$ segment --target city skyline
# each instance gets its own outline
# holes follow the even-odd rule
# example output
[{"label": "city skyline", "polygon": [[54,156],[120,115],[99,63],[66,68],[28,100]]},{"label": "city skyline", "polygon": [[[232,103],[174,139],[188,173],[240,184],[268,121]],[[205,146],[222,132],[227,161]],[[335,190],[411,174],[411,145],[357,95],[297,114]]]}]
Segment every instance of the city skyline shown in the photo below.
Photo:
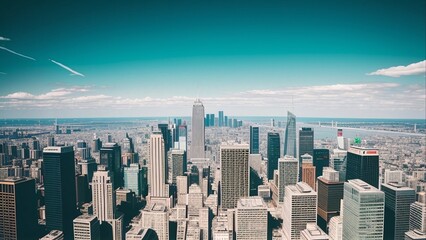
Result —
[{"label": "city skyline", "polygon": [[[424,1],[387,1],[385,6],[379,2],[346,2],[330,1],[324,2],[305,1],[298,3],[272,1],[267,3],[256,1],[245,3],[219,1],[214,3],[186,1],[180,3],[144,2],[125,5],[114,2],[102,5],[80,1],[61,3],[50,1],[41,4],[10,2],[4,2],[0,12],[0,113],[3,118],[52,117],[95,117],[190,116],[192,103],[197,97],[202,100],[207,112],[225,111],[235,116],[285,116],[288,110],[301,117],[409,118],[425,119],[425,73],[426,9]],[[349,113],[346,106],[352,106]],[[91,14],[96,8],[96,16]]]}]

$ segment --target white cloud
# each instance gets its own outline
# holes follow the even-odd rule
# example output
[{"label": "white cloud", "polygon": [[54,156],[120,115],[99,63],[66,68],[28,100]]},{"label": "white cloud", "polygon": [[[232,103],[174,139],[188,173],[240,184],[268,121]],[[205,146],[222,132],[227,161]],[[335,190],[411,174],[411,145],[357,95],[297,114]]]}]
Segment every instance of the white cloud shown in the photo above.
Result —
[{"label": "white cloud", "polygon": [[410,64],[406,66],[400,66],[392,67],[384,69],[380,69],[374,72],[366,74],[369,75],[379,75],[393,77],[398,77],[408,75],[417,75],[426,73],[426,60],[424,60],[417,63]]},{"label": "white cloud", "polygon": [[0,41],[10,41],[10,39],[5,37],[0,36]]},{"label": "white cloud", "polygon": [[[402,85],[395,83],[360,83],[358,84],[339,84],[312,86],[292,87],[277,89],[256,89],[218,97],[203,97],[202,101],[206,107],[206,112],[213,112],[219,109],[224,110],[233,115],[284,115],[286,110],[296,108],[296,114],[304,116],[329,116],[333,114],[343,117],[408,117],[407,112],[417,116],[425,113],[426,88],[423,84],[409,85]],[[122,97],[99,93],[93,94],[90,87],[70,87],[68,88],[58,88],[39,95],[26,92],[16,92],[0,97],[0,105],[3,111],[8,110],[12,111],[23,110],[50,109],[55,112],[60,109],[65,111],[69,114],[88,110],[95,118],[102,110],[106,116],[114,116],[119,112],[127,116],[145,114],[151,116],[189,114],[195,96],[174,96],[161,98],[152,96],[136,97]],[[97,91],[104,91],[97,88]]]},{"label": "white cloud", "polygon": [[73,75],[77,75],[82,77],[86,77],[84,75],[78,72],[63,64],[58,62],[51,59],[49,59],[50,61],[63,68],[72,73],[70,74]]}]

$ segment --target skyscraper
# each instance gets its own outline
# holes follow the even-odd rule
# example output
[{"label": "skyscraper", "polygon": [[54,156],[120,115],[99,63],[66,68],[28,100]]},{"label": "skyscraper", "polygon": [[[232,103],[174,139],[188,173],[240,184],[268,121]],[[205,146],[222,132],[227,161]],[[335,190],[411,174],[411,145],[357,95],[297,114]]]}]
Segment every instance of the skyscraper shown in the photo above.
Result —
[{"label": "skyscraper", "polygon": [[185,162],[185,154],[184,150],[172,149],[170,155],[170,183],[172,183],[176,184],[176,177],[178,176],[182,176],[186,170],[185,168],[184,170]]},{"label": "skyscraper", "polygon": [[269,132],[267,136],[267,154],[268,160],[267,171],[267,175],[268,179],[273,179],[273,176],[274,170],[278,169],[278,160],[280,157],[280,137],[279,133],[275,133]]},{"label": "skyscraper", "polygon": [[112,172],[101,168],[94,173],[92,181],[92,195],[93,209],[94,215],[96,215],[98,219],[101,223],[104,221],[110,221],[114,219],[115,213],[115,206],[116,202],[115,197],[115,191],[113,187],[113,179]]},{"label": "skyscraper", "polygon": [[25,239],[38,239],[35,233],[37,229],[37,205],[35,185],[35,179],[17,178],[7,178],[0,181],[0,239],[8,239],[12,240]]},{"label": "skyscraper", "polygon": [[218,115],[219,117],[218,126],[220,127],[224,126],[224,115],[223,111],[219,111]]},{"label": "skyscraper", "polygon": [[284,158],[280,158],[278,164],[278,187],[277,185],[278,191],[278,198],[280,203],[284,202],[285,192],[285,188],[290,185],[295,185],[298,181],[299,168],[298,166],[299,162],[296,158],[286,155],[288,156],[284,156]]},{"label": "skyscraper", "polygon": [[138,163],[133,163],[128,167],[124,167],[124,187],[131,190],[135,192],[136,196],[140,196],[141,194],[142,171],[140,168]]},{"label": "skyscraper", "polygon": [[74,232],[74,237],[75,239],[84,240],[100,240],[100,225],[98,220],[96,216],[92,215],[81,215],[79,216],[73,220]]},{"label": "skyscraper", "polygon": [[323,175],[322,173],[324,167],[329,167],[330,157],[330,153],[328,149],[314,149],[313,152],[313,165],[315,166],[316,170],[316,178]]},{"label": "skyscraper", "polygon": [[71,146],[59,146],[57,147],[46,147],[43,151],[43,160],[44,178],[46,217],[46,227],[48,231],[55,230],[59,230],[63,232],[65,236],[65,239],[73,239],[73,220],[77,214],[76,204],[75,177],[75,163],[73,147]]},{"label": "skyscraper", "polygon": [[223,209],[229,209],[237,207],[237,202],[240,197],[247,197],[249,194],[249,145],[221,145],[220,150],[221,172],[221,204]]},{"label": "skyscraper", "polygon": [[418,200],[410,205],[410,210],[409,229],[412,230],[418,230],[423,233],[426,234],[426,192],[422,192],[418,193]]},{"label": "skyscraper", "polygon": [[121,155],[121,148],[117,143],[113,143],[109,142],[104,144],[100,150],[100,165],[102,165],[106,166],[108,170],[112,172],[114,176],[113,181],[113,188],[115,189],[123,186],[123,178],[121,166],[122,166]]},{"label": "skyscraper", "polygon": [[379,179],[379,153],[377,149],[365,148],[353,146],[348,150],[347,157],[346,180],[355,179],[360,179],[373,186],[378,189]]},{"label": "skyscraper", "polygon": [[384,239],[391,240],[404,239],[405,232],[409,230],[410,205],[415,202],[415,190],[404,186],[404,185],[397,183],[390,182],[390,183],[381,185],[381,189],[385,194],[385,216],[384,235]]},{"label": "skyscraper", "polygon": [[318,224],[323,230],[327,232],[327,225],[331,218],[339,215],[341,198],[343,198],[343,181],[339,181],[339,172],[326,166],[323,170],[323,175],[318,178],[317,190],[318,196]]},{"label": "skyscraper", "polygon": [[151,134],[149,144],[149,172],[148,176],[150,180],[149,182],[150,196],[153,197],[167,197],[166,184],[166,159],[164,149],[164,142],[162,134],[159,132],[155,132]]},{"label": "skyscraper", "polygon": [[384,219],[385,197],[383,192],[359,179],[354,179],[344,183],[343,214],[343,239],[373,239],[382,240],[384,236],[383,232],[384,228]]},{"label": "skyscraper", "polygon": [[190,157],[193,158],[204,158],[205,156],[205,137],[204,114],[204,107],[200,99],[196,99],[193,106],[192,115],[192,128],[191,132],[192,132],[191,146]]},{"label": "skyscraper", "polygon": [[214,127],[216,125],[215,118],[215,114],[210,114],[209,122],[209,126],[212,127]]},{"label": "skyscraper", "polygon": [[242,240],[261,239],[267,239],[268,235],[268,214],[267,207],[265,203],[261,197],[253,197],[242,198],[238,200],[236,212],[235,221],[236,239]]},{"label": "skyscraper", "polygon": [[296,116],[290,112],[288,110],[287,115],[287,121],[285,134],[284,143],[284,155],[288,155],[290,156],[297,157],[296,142]]},{"label": "skyscraper", "polygon": [[250,154],[259,154],[259,127],[256,127],[250,126]]},{"label": "skyscraper", "polygon": [[154,203],[153,205],[147,207],[143,210],[141,212],[142,214],[140,224],[142,228],[150,228],[154,230],[157,234],[159,240],[169,240],[169,214],[167,210],[167,207],[163,205],[158,203]]},{"label": "skyscraper", "polygon": [[302,160],[301,156],[305,154],[310,154],[308,155],[313,156],[314,140],[314,130],[313,132],[312,128],[304,128],[306,127],[299,129],[299,163],[301,167],[302,165]]},{"label": "skyscraper", "polygon": [[309,185],[311,188],[315,189],[316,181],[315,172],[315,168],[313,165],[313,163],[312,156],[308,154],[305,154],[301,156],[302,164],[302,178],[301,180]]},{"label": "skyscraper", "polygon": [[165,156],[167,156],[167,152],[172,148],[172,138],[171,133],[169,129],[169,125],[166,123],[160,123],[159,125],[158,123],[158,128],[161,133],[163,137],[165,150]]},{"label": "skyscraper", "polygon": [[125,138],[123,140],[123,153],[134,153],[134,147],[132,138],[129,137],[128,133],[126,133]]},{"label": "skyscraper", "polygon": [[295,240],[300,238],[300,232],[306,228],[307,223],[316,223],[317,211],[317,194],[310,186],[303,182],[299,182],[295,185],[291,185],[286,187],[286,191],[285,196],[283,214],[283,230],[285,239]]}]

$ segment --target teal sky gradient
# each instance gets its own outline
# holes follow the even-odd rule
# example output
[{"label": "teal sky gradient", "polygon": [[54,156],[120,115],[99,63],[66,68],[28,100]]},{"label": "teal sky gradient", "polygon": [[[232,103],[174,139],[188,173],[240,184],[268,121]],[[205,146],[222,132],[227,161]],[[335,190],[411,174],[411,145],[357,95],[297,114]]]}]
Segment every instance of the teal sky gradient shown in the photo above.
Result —
[{"label": "teal sky gradient", "polygon": [[[0,114],[4,117],[56,117],[57,111],[51,106],[28,108],[22,103],[11,104],[6,96],[20,91],[36,95],[48,93],[54,89],[86,85],[88,93],[74,93],[68,96],[86,96],[101,95],[119,98],[142,99],[148,97],[161,100],[177,96],[192,98],[198,96],[206,99],[207,112],[224,109],[236,115],[276,115],[274,108],[281,108],[278,113],[285,113],[286,106],[273,106],[265,100],[264,105],[257,108],[232,106],[232,97],[254,90],[298,89],[311,86],[394,83],[399,85],[390,88],[385,94],[399,96],[399,100],[407,100],[406,107],[395,108],[387,99],[370,99],[382,111],[355,109],[349,113],[338,107],[331,113],[315,111],[315,107],[304,103],[311,98],[300,97],[295,99],[297,115],[306,116],[366,117],[425,118],[424,101],[425,74],[397,77],[365,75],[380,69],[420,62],[426,59],[426,2],[422,0],[404,1],[189,1],[67,1],[7,1],[0,2],[0,36],[10,38],[12,41],[0,41],[0,45],[37,59],[33,61],[0,50],[0,71],[7,74],[0,74]],[[185,99],[184,106],[170,104],[159,114],[146,105],[137,105],[130,108],[117,106],[115,111],[98,111],[99,115],[112,117],[118,114],[128,116],[155,115],[190,115],[191,102]],[[103,106],[90,102],[84,110],[71,105],[64,105],[70,117],[87,116]],[[70,76],[67,71],[47,60],[54,59],[85,75],[87,77]],[[323,107],[335,99],[325,97],[319,108]],[[405,98],[404,94],[411,98],[415,89],[417,96],[412,99]],[[355,103],[360,100],[353,97],[351,102]]]}]

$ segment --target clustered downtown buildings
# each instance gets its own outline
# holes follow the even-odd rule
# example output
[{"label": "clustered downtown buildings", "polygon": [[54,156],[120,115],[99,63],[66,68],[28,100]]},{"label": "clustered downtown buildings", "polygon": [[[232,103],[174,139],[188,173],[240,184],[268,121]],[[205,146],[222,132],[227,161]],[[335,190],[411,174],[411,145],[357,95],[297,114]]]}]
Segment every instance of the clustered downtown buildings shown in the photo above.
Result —
[{"label": "clustered downtown buildings", "polygon": [[[61,136],[57,123],[53,133],[46,136],[46,145],[35,138],[29,142],[21,141],[19,149],[10,139],[0,143],[0,239],[160,239],[242,240],[247,239],[332,239],[426,239],[426,195],[422,184],[426,179],[425,169],[408,172],[382,167],[379,149],[344,138],[341,129],[337,133],[337,148],[315,148],[314,128],[303,126],[298,131],[295,115],[288,111],[284,130],[275,127],[274,120],[271,127],[257,124],[243,124],[242,120],[225,116],[221,110],[216,118],[214,114],[206,114],[203,103],[198,98],[193,105],[190,126],[180,118],[168,123],[146,124],[144,133],[135,133],[140,136],[134,141],[127,132],[121,143],[108,134],[104,142],[95,134],[89,143],[80,139],[75,145],[54,143]],[[234,133],[247,131],[248,138],[243,139]],[[417,151],[425,151],[424,146]]]}]

